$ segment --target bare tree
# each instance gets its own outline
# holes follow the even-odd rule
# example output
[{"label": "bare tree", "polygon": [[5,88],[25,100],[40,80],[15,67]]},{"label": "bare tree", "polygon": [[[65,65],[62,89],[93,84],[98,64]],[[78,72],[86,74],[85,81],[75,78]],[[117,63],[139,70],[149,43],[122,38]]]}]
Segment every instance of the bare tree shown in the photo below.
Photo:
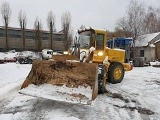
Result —
[{"label": "bare tree", "polygon": [[130,33],[129,37],[133,37],[134,36],[132,30],[131,31],[130,27],[128,23],[128,20],[124,17],[122,18],[120,18],[117,23],[118,27],[122,28],[123,32],[124,30],[124,35],[125,37],[129,35],[127,34]]},{"label": "bare tree", "polygon": [[113,33],[115,37],[118,37],[116,38],[121,37],[130,37],[131,35],[131,33],[129,31],[125,30],[120,27],[116,27]]},{"label": "bare tree", "polygon": [[125,17],[120,18],[117,23],[118,26],[122,27],[122,29],[128,33],[129,31],[131,34],[130,38],[131,37],[134,37],[135,39],[140,35],[144,33],[143,28],[144,30],[144,24],[143,24],[145,16],[145,10],[144,3],[139,3],[135,0],[131,0],[131,1],[128,7],[127,12],[127,16]]},{"label": "bare tree", "polygon": [[148,12],[147,12],[144,20],[144,24],[145,28],[144,29],[145,33],[150,33],[159,32],[160,30],[160,10],[152,7],[153,6],[149,6],[148,8]]},{"label": "bare tree", "polygon": [[139,2],[135,0],[131,0],[129,6],[128,4],[127,14],[126,16],[119,19],[117,23],[117,25],[121,27],[125,32],[125,37],[127,33],[130,33],[130,37],[133,37],[133,47],[132,51],[134,52],[132,52],[134,57],[136,56],[135,47],[135,41],[137,38],[139,36],[143,34],[144,34],[144,25],[145,11],[145,7],[143,2],[141,3],[139,3]]},{"label": "bare tree", "polygon": [[27,21],[26,14],[21,12],[23,11],[21,9],[19,12],[18,19],[21,30],[22,34],[22,38],[23,42],[22,47],[23,45],[23,50],[25,50],[25,32]]},{"label": "bare tree", "polygon": [[69,30],[68,39],[68,45],[69,47],[72,43],[73,45],[73,32],[74,34],[73,29],[71,29]]},{"label": "bare tree", "polygon": [[10,8],[9,3],[5,2],[4,2],[1,7],[1,10],[2,18],[4,21],[5,31],[6,45],[6,50],[10,49],[9,48],[8,43],[8,27],[10,19],[11,14],[12,12]]},{"label": "bare tree", "polygon": [[[159,12],[158,17],[158,25],[157,26],[160,30],[160,7],[158,10],[157,8],[158,14]],[[159,29],[158,31],[160,31]]]},{"label": "bare tree", "polygon": [[51,10],[48,14],[47,22],[50,33],[50,48],[53,49],[53,31],[56,31],[55,26],[55,16],[52,12]]},{"label": "bare tree", "polygon": [[107,36],[107,40],[109,40],[113,38],[113,32],[112,32],[108,30],[106,30]]},{"label": "bare tree", "polygon": [[[139,35],[151,33],[158,32],[160,31],[160,9],[150,6],[148,7],[144,6],[144,3],[137,3],[139,2],[135,0],[131,0],[131,1],[128,7],[127,12],[127,16],[123,17],[118,20],[117,25],[121,27],[123,30],[131,33],[131,37],[134,37],[136,39]],[[148,12],[147,10],[148,8]]]},{"label": "bare tree", "polygon": [[37,50],[37,51],[41,51],[42,47],[42,40],[41,42],[42,36],[42,25],[41,21],[37,18],[39,17],[37,17],[34,24],[35,38],[35,42]]},{"label": "bare tree", "polygon": [[[135,41],[137,38],[139,36],[143,34],[156,32],[160,30],[160,10],[158,9],[153,9],[152,7],[146,7],[144,3],[139,3],[139,2],[135,0],[131,0],[130,4],[129,5],[127,10],[127,14],[126,16],[119,19],[117,23],[117,25],[121,27],[127,33],[131,33],[130,36],[131,37],[133,37],[133,43],[132,54],[133,52],[132,56],[136,57],[137,55],[135,51]],[[148,12],[146,11],[147,9],[148,8]]]},{"label": "bare tree", "polygon": [[[157,14],[158,20],[158,25],[157,26],[160,30],[160,8],[157,9],[158,16]],[[160,31],[159,29],[158,31]]]},{"label": "bare tree", "polygon": [[69,37],[69,33],[71,21],[71,16],[70,12],[66,11],[68,12],[63,13],[61,17],[62,28],[64,33],[65,44],[64,48],[65,46],[65,49],[69,49],[67,48],[69,47],[71,43],[70,39],[68,39]]}]

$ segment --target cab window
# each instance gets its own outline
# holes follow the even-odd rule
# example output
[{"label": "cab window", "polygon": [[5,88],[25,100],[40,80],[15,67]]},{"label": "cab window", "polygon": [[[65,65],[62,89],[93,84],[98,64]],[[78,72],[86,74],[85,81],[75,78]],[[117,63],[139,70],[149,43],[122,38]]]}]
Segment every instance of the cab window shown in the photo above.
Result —
[{"label": "cab window", "polygon": [[97,34],[96,39],[96,49],[99,50],[103,50],[104,48],[104,34]]}]

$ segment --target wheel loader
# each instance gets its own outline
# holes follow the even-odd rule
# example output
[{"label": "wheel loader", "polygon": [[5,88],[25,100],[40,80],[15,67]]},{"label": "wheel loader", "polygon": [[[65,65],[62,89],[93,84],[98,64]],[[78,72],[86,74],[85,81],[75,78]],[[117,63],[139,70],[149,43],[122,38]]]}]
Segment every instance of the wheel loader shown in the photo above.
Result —
[{"label": "wheel loader", "polygon": [[96,98],[98,94],[104,94],[105,90],[106,83],[109,82],[114,84],[119,83],[123,80],[124,75],[126,71],[132,71],[132,64],[123,62],[125,61],[125,51],[120,49],[108,48],[106,45],[107,38],[107,34],[106,30],[100,30],[89,27],[82,30],[77,30],[76,36],[74,40],[74,45],[73,49],[69,51],[69,55],[53,55],[51,60],[37,60],[33,61],[32,68],[29,74],[23,84],[19,93],[27,95],[49,99],[58,101],[74,103],[79,104],[85,104],[90,105]]}]

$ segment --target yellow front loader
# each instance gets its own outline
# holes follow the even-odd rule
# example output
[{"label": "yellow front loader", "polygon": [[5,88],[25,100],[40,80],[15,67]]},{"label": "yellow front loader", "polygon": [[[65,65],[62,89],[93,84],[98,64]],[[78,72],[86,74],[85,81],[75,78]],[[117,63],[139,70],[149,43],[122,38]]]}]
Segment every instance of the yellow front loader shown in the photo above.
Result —
[{"label": "yellow front loader", "polygon": [[106,47],[107,35],[106,30],[101,30],[93,29],[90,27],[82,30],[78,30],[77,34],[74,41],[74,45],[73,49],[69,51],[69,55],[53,55],[52,60],[35,60],[32,65],[32,69],[24,82],[19,92],[23,94],[54,100],[82,104],[91,104],[92,101],[96,99],[98,93],[102,95],[105,91],[106,82],[110,82],[114,84],[119,83],[123,80],[124,75],[125,71],[128,71],[132,70],[132,64],[123,62],[125,61],[125,51],[120,49],[113,49]]}]

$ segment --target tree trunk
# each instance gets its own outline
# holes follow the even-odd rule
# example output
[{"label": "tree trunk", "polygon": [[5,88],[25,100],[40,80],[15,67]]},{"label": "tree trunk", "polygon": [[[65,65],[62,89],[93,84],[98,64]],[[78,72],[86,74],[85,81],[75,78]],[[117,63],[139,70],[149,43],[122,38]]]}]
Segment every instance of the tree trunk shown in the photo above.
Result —
[{"label": "tree trunk", "polygon": [[10,50],[9,49],[8,42],[8,26],[6,22],[5,27],[5,31],[6,43],[6,51]]},{"label": "tree trunk", "polygon": [[23,26],[23,32],[22,30],[23,38],[23,49],[25,52],[25,30]]}]

